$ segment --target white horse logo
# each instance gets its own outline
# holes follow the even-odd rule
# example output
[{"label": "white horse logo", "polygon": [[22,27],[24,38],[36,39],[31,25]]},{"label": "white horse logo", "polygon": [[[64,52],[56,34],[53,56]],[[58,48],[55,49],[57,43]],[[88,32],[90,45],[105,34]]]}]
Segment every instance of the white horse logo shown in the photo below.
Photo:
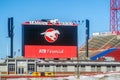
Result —
[{"label": "white horse logo", "polygon": [[53,28],[50,28],[48,29],[44,32],[40,34],[43,35],[44,35],[46,40],[49,42],[55,42],[57,40],[58,36],[60,33],[58,30],[54,30]]}]

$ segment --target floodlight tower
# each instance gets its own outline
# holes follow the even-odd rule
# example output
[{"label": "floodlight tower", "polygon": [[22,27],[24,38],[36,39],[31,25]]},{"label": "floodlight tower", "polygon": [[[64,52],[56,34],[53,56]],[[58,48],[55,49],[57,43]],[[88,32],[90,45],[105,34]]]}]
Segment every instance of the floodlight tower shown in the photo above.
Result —
[{"label": "floodlight tower", "polygon": [[8,18],[8,36],[10,39],[11,45],[11,49],[10,58],[13,58],[13,44],[14,32],[14,26],[13,17],[9,17],[11,18]]},{"label": "floodlight tower", "polygon": [[120,28],[120,0],[110,0],[110,30],[111,32],[116,34],[120,34],[120,30],[119,32]]}]

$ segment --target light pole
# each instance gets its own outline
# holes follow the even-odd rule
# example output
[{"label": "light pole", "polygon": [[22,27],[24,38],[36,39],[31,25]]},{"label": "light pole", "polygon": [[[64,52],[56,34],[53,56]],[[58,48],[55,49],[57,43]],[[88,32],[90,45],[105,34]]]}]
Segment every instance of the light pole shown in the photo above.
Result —
[{"label": "light pole", "polygon": [[11,47],[10,56],[10,58],[13,58],[13,44],[14,32],[14,24],[13,17],[9,17],[11,18],[8,18],[8,36],[10,39],[11,46],[10,44]]},{"label": "light pole", "polygon": [[[77,70],[77,80],[80,80],[80,76],[79,63],[79,57],[78,48],[78,44],[77,46],[77,62],[76,66]],[[75,23],[79,25],[83,23],[84,22],[83,19],[81,23],[79,19],[78,21],[74,21]],[[78,39],[77,42],[78,43]],[[78,38],[78,35],[77,36]]]},{"label": "light pole", "polygon": [[86,56],[87,60],[89,56],[88,52],[89,54],[88,50],[89,52],[88,46],[89,48],[88,44],[89,45],[88,41],[89,39],[89,21],[90,20],[86,19]]},{"label": "light pole", "polygon": [[[89,51],[88,53],[88,49],[89,45],[88,47],[89,34],[89,24],[90,26],[89,21],[87,18],[85,21],[86,33],[85,31],[86,35],[85,33],[86,37],[86,58],[88,59],[89,54],[88,56]],[[79,80],[80,79],[80,75],[79,64],[79,55],[77,52],[77,79]],[[80,25],[84,23],[84,20],[81,21],[81,23],[79,19],[78,21],[74,21],[79,25]],[[78,48],[77,51],[78,52]]]}]

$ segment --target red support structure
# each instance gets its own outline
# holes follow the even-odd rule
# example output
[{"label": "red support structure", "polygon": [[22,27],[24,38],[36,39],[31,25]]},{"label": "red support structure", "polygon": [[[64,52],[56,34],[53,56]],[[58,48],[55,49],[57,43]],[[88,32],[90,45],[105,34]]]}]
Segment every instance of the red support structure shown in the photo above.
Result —
[{"label": "red support structure", "polygon": [[116,34],[120,34],[120,30],[119,32],[120,28],[120,0],[111,0],[110,3],[110,30],[111,32]]}]

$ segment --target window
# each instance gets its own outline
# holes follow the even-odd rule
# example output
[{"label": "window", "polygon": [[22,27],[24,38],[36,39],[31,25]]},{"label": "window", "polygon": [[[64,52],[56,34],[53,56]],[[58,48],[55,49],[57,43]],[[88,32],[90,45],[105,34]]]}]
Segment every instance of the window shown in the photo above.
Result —
[{"label": "window", "polygon": [[45,67],[49,67],[49,65],[45,65]]},{"label": "window", "polygon": [[97,66],[97,71],[100,72],[101,72],[101,66]]},{"label": "window", "polygon": [[116,66],[112,66],[112,71],[116,71]]},{"label": "window", "polygon": [[61,65],[56,65],[56,67],[61,67]]},{"label": "window", "polygon": [[67,65],[63,65],[63,67],[67,67]]},{"label": "window", "polygon": [[84,73],[85,69],[85,65],[81,65],[81,71],[83,71]]},{"label": "window", "polygon": [[39,65],[39,67],[43,67],[43,65]]},{"label": "window", "polygon": [[94,65],[92,66],[91,67],[91,72],[95,72],[96,70]]},{"label": "window", "polygon": [[60,72],[61,70],[61,65],[56,65],[56,71]]},{"label": "window", "polygon": [[111,66],[107,66],[107,71],[111,71]]},{"label": "window", "polygon": [[77,66],[78,65],[73,66],[76,68]]},{"label": "window", "polygon": [[49,71],[50,69],[50,65],[45,65],[45,71]]},{"label": "window", "polygon": [[33,64],[28,64],[28,71],[32,71],[32,73],[35,69],[35,65]]},{"label": "window", "polygon": [[11,71],[15,71],[15,64],[9,64],[8,66],[8,70]]},{"label": "window", "polygon": [[67,65],[63,65],[63,71],[67,71]]},{"label": "window", "polygon": [[76,64],[74,67],[75,71],[77,71],[77,67],[78,68]]}]

